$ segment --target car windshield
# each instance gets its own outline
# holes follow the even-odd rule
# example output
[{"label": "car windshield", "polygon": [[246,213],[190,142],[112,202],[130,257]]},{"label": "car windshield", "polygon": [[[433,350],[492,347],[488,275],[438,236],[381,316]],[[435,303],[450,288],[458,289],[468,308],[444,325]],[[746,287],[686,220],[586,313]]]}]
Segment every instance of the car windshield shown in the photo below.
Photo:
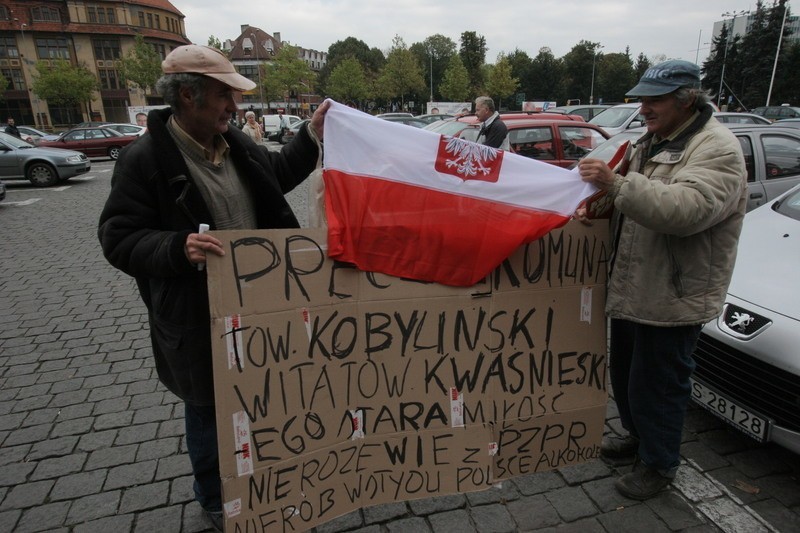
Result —
[{"label": "car windshield", "polygon": [[636,107],[628,107],[626,108],[610,108],[603,111],[590,120],[589,122],[598,126],[608,128],[620,127],[632,114],[638,113],[639,109]]},{"label": "car windshield", "polygon": [[5,143],[15,148],[33,148],[34,146],[23,140],[8,134],[4,133],[0,133],[0,139]]},{"label": "car windshield", "polygon": [[787,196],[779,202],[775,204],[775,211],[790,218],[800,221],[800,189],[796,189],[793,193]]}]

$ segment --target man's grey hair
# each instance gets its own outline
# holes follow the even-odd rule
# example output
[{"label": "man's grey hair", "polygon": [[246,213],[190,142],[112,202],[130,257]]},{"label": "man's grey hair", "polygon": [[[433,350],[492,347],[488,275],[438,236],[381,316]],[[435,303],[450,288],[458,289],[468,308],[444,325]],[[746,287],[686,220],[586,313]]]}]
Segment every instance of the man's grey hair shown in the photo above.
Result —
[{"label": "man's grey hair", "polygon": [[683,87],[676,90],[674,94],[677,101],[681,104],[685,104],[694,101],[694,108],[697,110],[702,110],[711,100],[708,92],[700,88]]},{"label": "man's grey hair", "polygon": [[188,87],[191,92],[193,99],[201,106],[205,104],[205,94],[210,78],[202,75],[189,73],[174,73],[163,75],[156,83],[156,92],[161,95],[172,110],[174,114],[180,114],[180,90],[183,86]]},{"label": "man's grey hair", "polygon": [[477,97],[475,101],[476,107],[479,105],[485,105],[489,111],[494,112],[495,110],[495,106],[493,101],[490,97],[486,96]]}]

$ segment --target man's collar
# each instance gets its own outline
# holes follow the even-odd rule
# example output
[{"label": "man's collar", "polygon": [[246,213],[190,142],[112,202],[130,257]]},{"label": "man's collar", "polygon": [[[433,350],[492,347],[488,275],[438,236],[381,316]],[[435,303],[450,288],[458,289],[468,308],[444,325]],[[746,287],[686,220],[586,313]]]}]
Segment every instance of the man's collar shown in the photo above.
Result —
[{"label": "man's collar", "polygon": [[226,158],[230,150],[228,143],[221,134],[215,134],[213,138],[214,144],[214,149],[213,153],[199,143],[186,132],[179,124],[174,115],[170,115],[167,124],[168,129],[175,134],[184,146],[189,150],[203,157],[205,160],[217,165],[221,164]]}]

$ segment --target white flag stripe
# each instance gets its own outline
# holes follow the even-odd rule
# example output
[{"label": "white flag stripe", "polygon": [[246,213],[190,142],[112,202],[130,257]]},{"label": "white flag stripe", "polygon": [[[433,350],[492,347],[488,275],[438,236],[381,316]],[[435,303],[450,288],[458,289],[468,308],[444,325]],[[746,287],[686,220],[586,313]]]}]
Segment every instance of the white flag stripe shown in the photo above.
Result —
[{"label": "white flag stripe", "polygon": [[583,182],[575,172],[508,152],[504,154],[499,180],[495,183],[478,180],[463,180],[458,177],[435,171],[435,164],[439,146],[439,134],[376,118],[333,101],[325,119],[325,137],[324,165],[326,169],[338,170],[353,175],[374,177],[427,188],[438,191],[527,208],[571,215],[583,199],[597,191],[594,186]]}]

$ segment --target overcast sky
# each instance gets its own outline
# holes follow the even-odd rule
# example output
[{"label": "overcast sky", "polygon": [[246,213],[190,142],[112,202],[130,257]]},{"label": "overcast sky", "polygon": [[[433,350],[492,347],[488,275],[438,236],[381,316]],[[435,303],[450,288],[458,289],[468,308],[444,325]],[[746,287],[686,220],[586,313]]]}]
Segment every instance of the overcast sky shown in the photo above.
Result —
[{"label": "overcast sky", "polygon": [[[485,37],[488,50],[486,58],[488,63],[494,63],[499,52],[512,52],[518,48],[534,58],[542,47],[550,47],[555,57],[561,57],[581,40],[600,42],[603,53],[624,52],[628,46],[634,59],[641,51],[651,59],[659,55],[702,63],[707,56],[714,22],[723,19],[722,14],[755,8],[755,0],[513,0],[497,1],[460,0],[454,1],[423,0],[170,0],[185,16],[185,28],[190,41],[205,45],[211,34],[221,40],[237,38],[242,23],[257,27],[271,34],[280,32],[282,40],[298,46],[326,52],[331,44],[352,36],[384,51],[391,47],[393,36],[400,35],[408,46],[436,33],[450,37],[458,47],[461,32],[474,31]],[[798,0],[790,4],[792,14]]]}]

